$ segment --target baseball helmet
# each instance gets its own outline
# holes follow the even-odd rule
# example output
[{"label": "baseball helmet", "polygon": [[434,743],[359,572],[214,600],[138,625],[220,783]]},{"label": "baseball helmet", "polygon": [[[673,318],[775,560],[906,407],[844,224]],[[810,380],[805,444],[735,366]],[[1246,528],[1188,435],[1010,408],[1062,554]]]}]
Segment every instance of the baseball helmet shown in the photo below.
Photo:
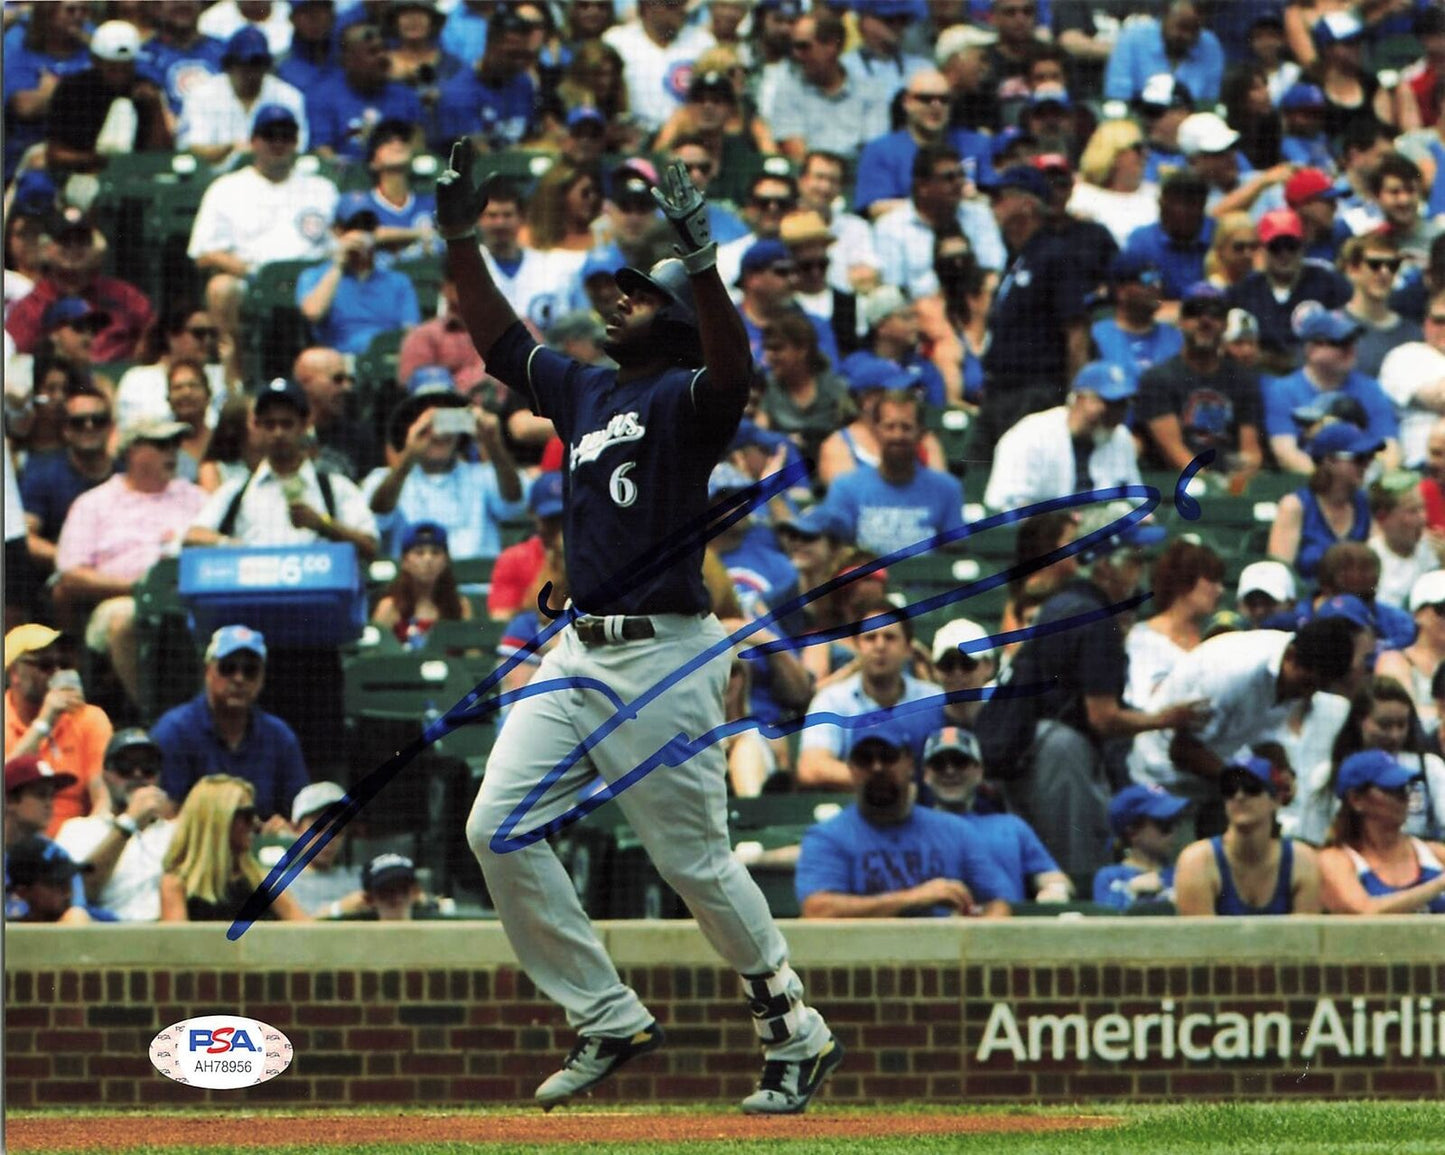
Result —
[{"label": "baseball helmet", "polygon": [[668,303],[655,314],[654,324],[674,344],[679,359],[688,363],[700,363],[701,351],[696,307],[688,275],[681,259],[666,258],[655,263],[646,274],[630,266],[619,269],[615,275],[618,287],[627,295],[645,289],[661,294]]}]

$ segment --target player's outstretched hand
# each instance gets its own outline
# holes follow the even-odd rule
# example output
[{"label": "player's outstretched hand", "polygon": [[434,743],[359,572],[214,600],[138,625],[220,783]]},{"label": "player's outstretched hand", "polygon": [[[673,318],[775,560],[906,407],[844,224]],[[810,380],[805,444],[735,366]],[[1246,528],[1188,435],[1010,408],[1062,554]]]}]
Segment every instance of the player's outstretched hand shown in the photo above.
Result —
[{"label": "player's outstretched hand", "polygon": [[681,252],[691,254],[707,248],[711,242],[706,202],[689,177],[685,165],[676,160],[663,171],[660,187],[652,189],[652,195],[677,232],[681,242]]},{"label": "player's outstretched hand", "polygon": [[478,218],[488,201],[487,182],[475,180],[475,148],[470,139],[464,136],[454,143],[450,155],[448,168],[438,177],[435,194],[437,203],[436,216],[437,231],[444,240],[456,240],[475,235]]}]

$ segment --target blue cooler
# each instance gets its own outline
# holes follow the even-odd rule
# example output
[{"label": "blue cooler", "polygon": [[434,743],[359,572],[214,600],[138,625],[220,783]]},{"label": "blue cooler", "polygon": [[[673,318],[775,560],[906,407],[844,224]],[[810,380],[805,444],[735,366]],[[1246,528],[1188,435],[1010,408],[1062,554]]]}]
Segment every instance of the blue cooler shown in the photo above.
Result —
[{"label": "blue cooler", "polygon": [[326,543],[300,546],[185,548],[180,555],[179,594],[190,613],[192,632],[202,640],[222,625],[243,624],[264,633],[269,645],[287,647],[326,647],[353,641],[360,635],[368,617],[362,573],[353,544]]}]

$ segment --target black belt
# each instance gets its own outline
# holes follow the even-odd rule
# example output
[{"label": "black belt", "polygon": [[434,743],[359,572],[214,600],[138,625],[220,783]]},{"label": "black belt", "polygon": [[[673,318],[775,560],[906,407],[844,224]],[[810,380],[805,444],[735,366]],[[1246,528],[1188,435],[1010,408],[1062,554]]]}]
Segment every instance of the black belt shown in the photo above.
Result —
[{"label": "black belt", "polygon": [[607,617],[574,620],[573,627],[579,641],[589,648],[598,646],[650,639],[657,634],[651,618],[635,616],[627,617],[609,616]]}]

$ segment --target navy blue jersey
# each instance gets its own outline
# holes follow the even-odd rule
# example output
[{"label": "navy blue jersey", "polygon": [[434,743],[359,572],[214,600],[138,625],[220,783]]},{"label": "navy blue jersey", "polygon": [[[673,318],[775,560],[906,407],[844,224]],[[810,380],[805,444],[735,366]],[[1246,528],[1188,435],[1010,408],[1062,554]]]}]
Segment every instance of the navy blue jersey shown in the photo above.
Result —
[{"label": "navy blue jersey", "polygon": [[593,614],[705,613],[711,606],[701,575],[702,539],[665,572],[647,573],[663,543],[677,540],[683,527],[700,524],[709,505],[706,481],[737,430],[747,392],[712,390],[704,379],[707,370],[677,367],[621,384],[616,370],[591,367],[538,345],[520,322],[511,326],[486,353],[488,372],[534,399],[534,411],[551,419],[567,449],[563,464],[567,498],[564,522],[566,561],[572,600],[579,610]]}]

